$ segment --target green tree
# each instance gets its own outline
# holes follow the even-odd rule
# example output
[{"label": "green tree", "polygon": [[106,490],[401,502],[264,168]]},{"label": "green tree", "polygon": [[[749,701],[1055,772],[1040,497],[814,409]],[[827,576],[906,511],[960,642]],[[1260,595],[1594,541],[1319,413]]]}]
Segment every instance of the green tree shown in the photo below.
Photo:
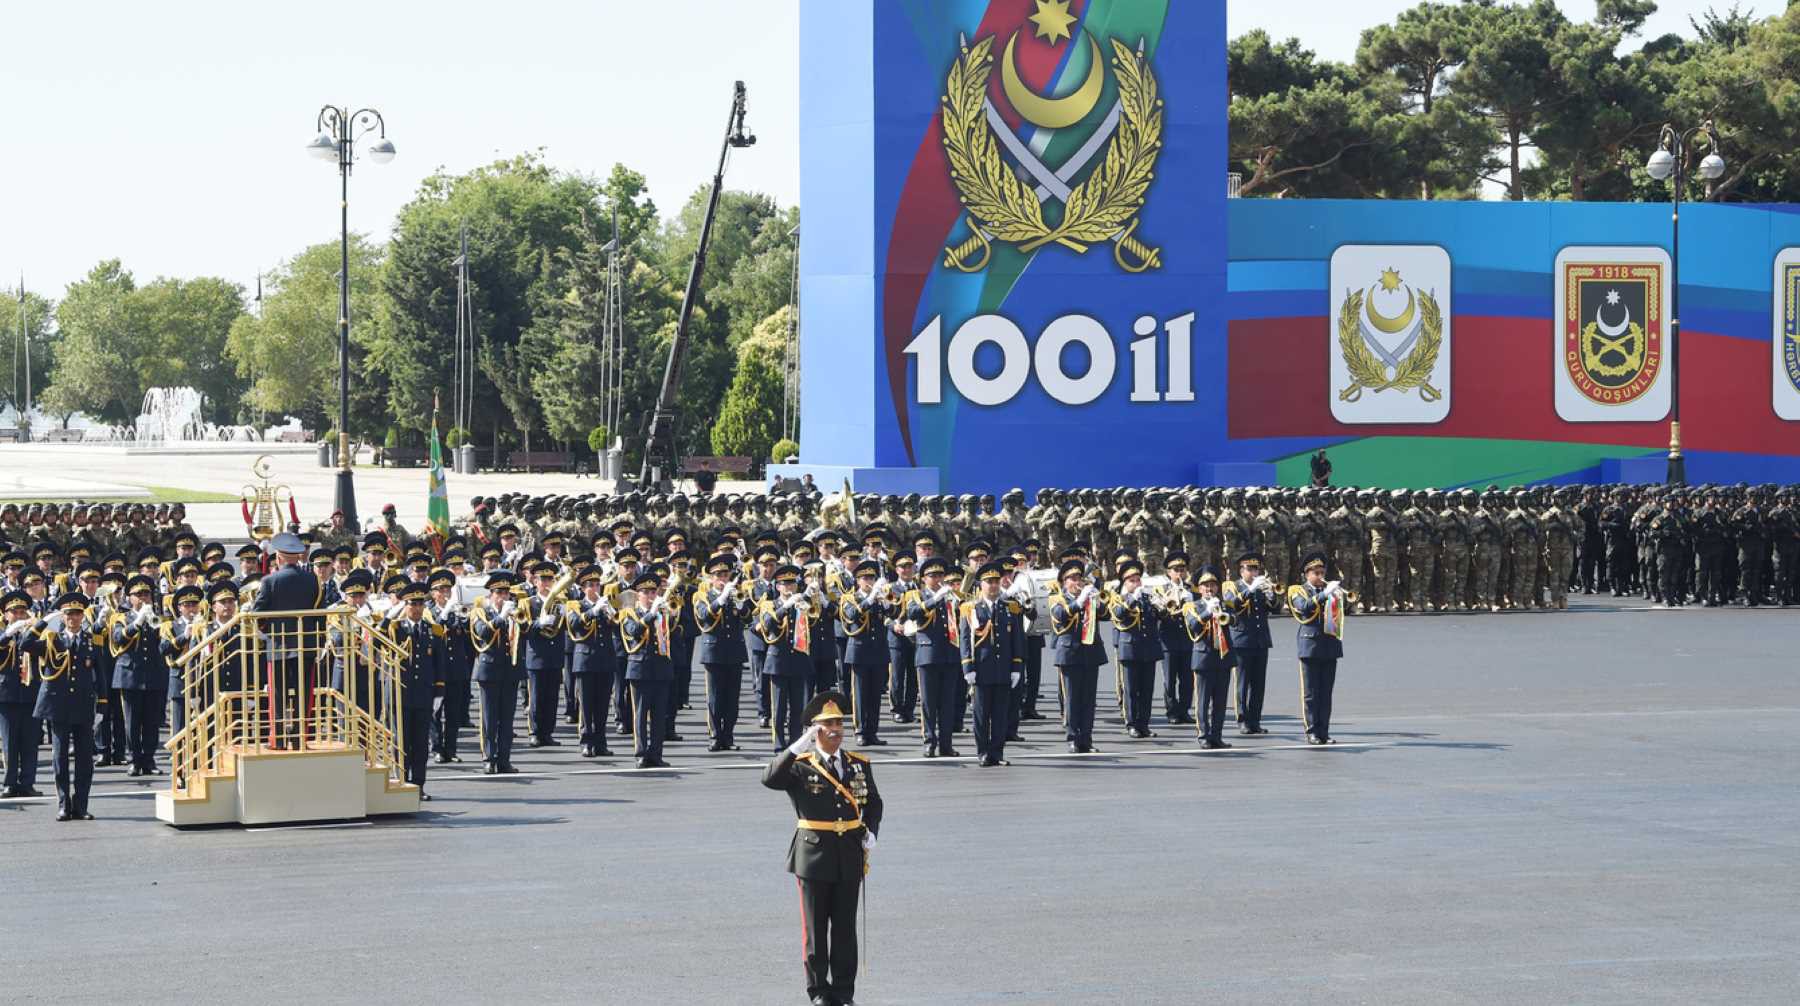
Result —
[{"label": "green tree", "polygon": [[1394,149],[1403,110],[1397,88],[1366,88],[1352,68],[1318,59],[1293,38],[1277,45],[1260,29],[1230,41],[1227,52],[1229,147],[1230,164],[1242,173],[1241,195],[1324,196],[1371,196],[1383,194],[1397,180],[1375,174],[1391,162],[1368,154]]},{"label": "green tree", "polygon": [[57,309],[58,344],[50,375],[50,384],[40,399],[47,410],[65,415],[79,410],[109,422],[131,423],[139,413],[144,389],[133,361],[152,353],[155,347],[139,322],[132,298],[137,284],[118,259],[101,261],[83,279],[71,284]]},{"label": "green tree", "polygon": [[[26,388],[25,353],[20,337],[20,291],[16,288],[0,302],[0,359],[9,369],[7,378],[0,382],[0,408],[21,409]],[[25,326],[30,338],[30,385],[35,399],[48,389],[52,349],[57,337],[54,302],[44,296],[27,290],[23,292]]]},{"label": "green tree", "polygon": [[781,368],[789,322],[790,308],[784,306],[757,324],[752,335],[739,346],[735,371],[710,432],[711,452],[720,455],[765,457],[781,434],[780,426],[783,388]]},{"label": "green tree", "polygon": [[580,244],[593,224],[584,217],[600,191],[591,179],[549,168],[538,153],[528,153],[455,176],[440,171],[424,180],[413,200],[400,210],[380,284],[391,310],[389,323],[370,344],[371,363],[387,378],[388,409],[399,425],[419,431],[429,427],[433,394],[453,387],[457,258],[463,227],[468,228],[470,293],[484,381],[476,380],[473,419],[477,441],[508,413],[517,428],[542,420],[536,409],[513,410],[505,403],[524,399],[500,392],[499,383],[517,384],[511,375],[497,374],[487,366],[518,355],[502,351],[517,346],[555,290],[550,265],[555,256]]},{"label": "green tree", "polygon": [[1469,47],[1465,64],[1453,80],[1453,91],[1487,114],[1497,130],[1506,154],[1504,182],[1509,200],[1524,200],[1524,152],[1533,146],[1532,138],[1549,109],[1564,100],[1561,78],[1554,72],[1555,38],[1569,23],[1553,0],[1534,0],[1527,4],[1494,7],[1481,17],[1473,44]]},{"label": "green tree", "polygon": [[1480,112],[1448,92],[1450,76],[1466,61],[1491,0],[1465,4],[1427,2],[1402,12],[1391,25],[1379,25],[1363,32],[1356,59],[1357,70],[1370,80],[1389,74],[1401,84],[1409,117],[1392,152],[1406,158],[1400,173],[1417,179],[1417,196],[1430,199],[1442,188],[1461,196],[1471,194],[1481,174],[1488,168],[1489,150],[1496,144],[1492,129]]},{"label": "green tree", "polygon": [[248,383],[224,356],[229,332],[236,319],[244,313],[242,287],[212,276],[188,280],[162,278],[140,287],[131,294],[132,312],[143,333],[144,346],[135,360],[141,391],[154,387],[194,387],[205,396],[209,409],[206,419],[223,425],[237,420],[239,400]]},{"label": "green tree", "polygon": [[[293,414],[315,429],[335,427],[338,409],[338,291],[339,242],[333,241],[311,246],[283,264],[267,279],[261,316],[239,315],[226,339],[226,352],[241,376],[251,380],[245,400],[269,412]],[[379,286],[383,250],[360,235],[350,236],[351,337],[350,346],[351,435],[376,440],[388,427],[386,404],[388,388],[384,372],[368,365],[370,343],[379,342],[388,314]]]}]

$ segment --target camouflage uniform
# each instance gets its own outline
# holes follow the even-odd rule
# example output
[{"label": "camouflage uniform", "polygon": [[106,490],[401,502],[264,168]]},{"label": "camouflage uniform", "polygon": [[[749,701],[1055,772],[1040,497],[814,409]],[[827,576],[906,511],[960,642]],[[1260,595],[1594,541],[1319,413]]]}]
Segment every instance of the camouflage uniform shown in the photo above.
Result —
[{"label": "camouflage uniform", "polygon": [[1406,571],[1405,590],[1406,610],[1423,613],[1428,607],[1439,548],[1439,537],[1436,519],[1423,507],[1424,493],[1413,493],[1409,500],[1409,504],[1396,519],[1396,540]]},{"label": "camouflage uniform", "polygon": [[1569,578],[1573,571],[1577,545],[1586,534],[1582,519],[1563,505],[1562,501],[1557,501],[1543,514],[1545,562],[1548,569],[1549,605],[1557,609],[1566,609]]},{"label": "camouflage uniform", "polygon": [[1504,584],[1504,599],[1508,607],[1515,609],[1537,608],[1539,602],[1533,593],[1541,544],[1539,532],[1535,521],[1525,509],[1522,500],[1515,500],[1515,506],[1506,513],[1503,522],[1503,539],[1508,559],[1509,580]]},{"label": "camouflage uniform", "polygon": [[1286,585],[1292,583],[1292,568],[1295,561],[1292,521],[1277,504],[1272,494],[1264,494],[1263,507],[1257,515],[1256,522],[1262,541],[1265,574],[1272,582]]},{"label": "camouflage uniform", "polygon": [[1469,610],[1473,605],[1467,590],[1472,574],[1472,537],[1467,514],[1446,497],[1442,511],[1436,516],[1439,546],[1439,576],[1434,594],[1436,610]]},{"label": "camouflage uniform", "polygon": [[1370,579],[1362,592],[1362,607],[1369,611],[1382,612],[1395,610],[1399,561],[1399,548],[1395,516],[1377,500],[1362,514],[1368,531],[1368,555],[1370,570]]},{"label": "camouflage uniform", "polygon": [[1467,519],[1471,547],[1470,552],[1469,577],[1464,594],[1469,607],[1482,606],[1495,611],[1499,610],[1500,570],[1504,542],[1501,525],[1487,508],[1488,500],[1484,499],[1468,512]]}]

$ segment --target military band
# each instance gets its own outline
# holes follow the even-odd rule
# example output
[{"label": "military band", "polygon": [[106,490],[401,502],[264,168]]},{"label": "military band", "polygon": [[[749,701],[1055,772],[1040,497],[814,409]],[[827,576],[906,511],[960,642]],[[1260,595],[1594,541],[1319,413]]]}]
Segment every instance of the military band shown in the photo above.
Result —
[{"label": "military band", "polygon": [[[1099,687],[1110,680],[1127,738],[1150,739],[1157,724],[1192,725],[1202,747],[1224,747],[1223,718],[1234,714],[1240,735],[1263,735],[1269,684],[1273,618],[1295,617],[1303,686],[1299,717],[1316,743],[1327,744],[1343,622],[1351,614],[1560,610],[1571,593],[1638,594],[1666,606],[1800,603],[1800,492],[1793,487],[1735,485],[1432,489],[1250,488],[1050,489],[990,496],[858,496],[831,508],[810,495],[650,494],[476,498],[448,535],[411,533],[386,506],[377,526],[361,534],[338,515],[297,534],[286,556],[253,542],[235,551],[194,534],[181,507],[0,505],[0,588],[7,606],[0,646],[0,745],[6,761],[2,798],[32,797],[43,743],[56,739],[60,806],[74,820],[89,811],[81,779],[113,764],[132,777],[166,772],[163,743],[195,713],[178,667],[194,644],[237,645],[229,628],[241,602],[268,610],[350,609],[381,625],[417,656],[400,703],[411,779],[424,780],[423,759],[452,764],[474,749],[489,773],[513,773],[512,745],[556,746],[559,721],[573,723],[584,758],[615,757],[608,735],[629,738],[632,759],[650,769],[667,763],[665,745],[704,728],[709,752],[738,751],[750,691],[770,750],[786,749],[804,728],[802,707],[823,690],[840,690],[855,747],[884,746],[903,725],[929,758],[962,757],[957,736],[966,733],[981,764],[1001,764],[1042,701],[1055,700],[1069,751],[1094,752]],[[276,702],[284,707],[315,674],[339,687],[353,638],[291,657],[278,645]],[[62,661],[86,668],[64,679]]]}]

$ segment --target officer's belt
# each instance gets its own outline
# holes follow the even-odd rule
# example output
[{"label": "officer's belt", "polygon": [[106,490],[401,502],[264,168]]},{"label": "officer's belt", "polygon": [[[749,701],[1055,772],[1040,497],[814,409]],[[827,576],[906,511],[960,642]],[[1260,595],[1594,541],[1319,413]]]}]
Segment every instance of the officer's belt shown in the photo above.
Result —
[{"label": "officer's belt", "polygon": [[832,832],[840,835],[863,827],[862,821],[858,818],[853,820],[845,820],[825,821],[801,819],[796,822],[797,829],[826,832]]}]

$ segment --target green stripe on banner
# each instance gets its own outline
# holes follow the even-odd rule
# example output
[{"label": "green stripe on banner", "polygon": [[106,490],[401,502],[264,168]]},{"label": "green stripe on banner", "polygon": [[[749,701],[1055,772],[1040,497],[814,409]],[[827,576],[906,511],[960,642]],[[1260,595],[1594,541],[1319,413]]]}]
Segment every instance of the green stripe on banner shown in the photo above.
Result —
[{"label": "green stripe on banner", "polygon": [[[1092,0],[1082,21],[1085,30],[1101,43],[1103,53],[1109,62],[1106,87],[1093,119],[1099,121],[1117,93],[1110,66],[1110,46],[1106,40],[1115,37],[1133,44],[1141,37],[1155,70],[1154,59],[1168,7],[1168,0]],[[978,313],[992,312],[1004,301],[1033,256],[1019,252],[1014,245],[996,243],[979,300]],[[1089,135],[1089,129],[1077,128],[1059,131],[1044,147],[1045,163],[1055,166],[1073,153]],[[1079,81],[1087,68],[1086,46],[1078,48],[1061,75],[1060,80]],[[1088,254],[1106,252],[1105,248],[1092,248]],[[996,49],[1003,49],[1003,41],[997,40]]]},{"label": "green stripe on banner", "polygon": [[[1334,485],[1390,488],[1483,487],[1490,483],[1506,487],[1542,481],[1594,466],[1609,458],[1628,458],[1660,453],[1658,449],[1619,445],[1558,443],[1538,441],[1436,437],[1371,437],[1328,447]],[[1310,485],[1310,450],[1276,460],[1278,485],[1288,486]]]}]

